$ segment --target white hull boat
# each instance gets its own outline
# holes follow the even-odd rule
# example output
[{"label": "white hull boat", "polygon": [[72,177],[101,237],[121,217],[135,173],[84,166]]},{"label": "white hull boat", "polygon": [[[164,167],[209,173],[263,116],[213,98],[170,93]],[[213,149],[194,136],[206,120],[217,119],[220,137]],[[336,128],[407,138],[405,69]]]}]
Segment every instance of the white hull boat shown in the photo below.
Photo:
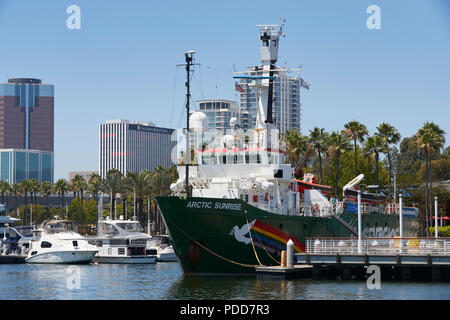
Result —
[{"label": "white hull boat", "polygon": [[102,256],[98,257],[98,255],[95,259],[98,263],[113,264],[154,264],[156,261],[156,256],[137,256],[131,257],[109,256]]},{"label": "white hull boat", "polygon": [[174,251],[173,247],[170,242],[170,237],[167,235],[154,235],[150,240],[148,244],[148,249],[153,252],[157,255],[157,261],[162,262],[177,262],[177,257]]},{"label": "white hull boat", "polygon": [[159,252],[157,256],[158,261],[165,262],[175,262],[177,261],[177,257],[174,251],[172,246],[169,246]]},{"label": "white hull boat", "polygon": [[121,216],[119,220],[115,220],[107,219],[99,222],[98,233],[98,237],[91,239],[96,241],[98,252],[95,257],[96,262],[100,263],[121,264],[155,264],[157,256],[150,251],[146,249],[147,243],[150,238],[150,236],[142,232],[142,228],[138,221],[126,220]]},{"label": "white hull boat", "polygon": [[78,233],[78,227],[75,222],[66,220],[48,220],[43,222],[40,228],[33,231],[33,236],[30,242],[30,246],[27,258],[24,261],[28,263],[51,264],[83,264],[93,262],[95,254],[99,250],[94,246],[89,244],[87,240]]},{"label": "white hull boat", "polygon": [[87,264],[93,262],[95,253],[95,251],[88,250],[90,251],[65,251],[41,252],[35,256],[31,256],[27,257],[25,261],[28,263],[51,264],[82,264],[86,263]]}]

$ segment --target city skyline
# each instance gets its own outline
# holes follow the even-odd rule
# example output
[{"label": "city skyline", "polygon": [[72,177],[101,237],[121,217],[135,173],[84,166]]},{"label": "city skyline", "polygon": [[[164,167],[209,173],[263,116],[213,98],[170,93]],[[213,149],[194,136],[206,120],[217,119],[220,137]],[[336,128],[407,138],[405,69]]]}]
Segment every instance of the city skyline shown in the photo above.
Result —
[{"label": "city skyline", "polygon": [[[294,2],[281,1],[276,8],[264,1],[257,5],[232,1],[225,3],[197,2],[195,6],[179,3],[175,12],[170,4],[136,1],[131,5],[123,3],[76,1],[81,10],[81,30],[71,30],[66,27],[67,8],[74,1],[42,1],[38,4],[0,0],[0,36],[4,43],[15,44],[0,48],[0,82],[5,82],[10,78],[38,78],[55,85],[55,180],[68,177],[69,171],[98,171],[98,125],[108,119],[126,119],[152,122],[161,127],[180,128],[184,126],[184,70],[175,66],[183,62],[184,52],[190,49],[196,50],[195,59],[201,65],[196,69],[193,81],[193,100],[220,99],[239,101],[234,87],[233,72],[259,63],[257,24],[278,24],[280,15],[286,19],[285,36],[281,41],[279,65],[289,67],[302,66],[302,77],[312,85],[309,91],[302,90],[302,133],[307,135],[314,126],[324,127],[328,131],[342,129],[344,124],[355,119],[365,124],[372,134],[381,122],[389,122],[399,130],[403,138],[411,136],[427,121],[433,121],[449,133],[450,80],[446,76],[450,71],[450,41],[448,5],[445,1],[419,1],[390,3],[386,1],[351,1],[344,3],[313,4],[304,1]],[[381,30],[371,30],[366,27],[367,9],[373,3],[381,8]],[[253,13],[251,17],[246,14],[250,9]]]}]

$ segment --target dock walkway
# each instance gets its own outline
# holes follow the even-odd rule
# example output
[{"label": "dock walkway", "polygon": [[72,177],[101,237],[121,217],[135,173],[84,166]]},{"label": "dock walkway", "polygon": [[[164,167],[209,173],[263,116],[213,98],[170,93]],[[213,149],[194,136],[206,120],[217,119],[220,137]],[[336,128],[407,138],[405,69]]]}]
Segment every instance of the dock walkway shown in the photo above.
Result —
[{"label": "dock walkway", "polygon": [[306,253],[296,253],[294,259],[296,265],[307,265],[313,267],[313,275],[324,274],[329,278],[337,275],[347,279],[354,277],[360,278],[365,274],[365,270],[368,266],[375,265],[380,267],[385,279],[420,280],[450,281],[450,238],[364,238],[359,245],[356,238],[308,238],[306,242]]}]

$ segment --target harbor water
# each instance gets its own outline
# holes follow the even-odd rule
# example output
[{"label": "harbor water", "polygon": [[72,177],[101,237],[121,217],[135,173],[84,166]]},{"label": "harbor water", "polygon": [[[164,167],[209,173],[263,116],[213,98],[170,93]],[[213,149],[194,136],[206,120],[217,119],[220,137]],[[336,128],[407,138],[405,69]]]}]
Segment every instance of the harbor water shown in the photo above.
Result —
[{"label": "harbor water", "polygon": [[0,265],[0,300],[124,300],[213,300],[217,299],[270,300],[341,300],[345,299],[358,300],[450,300],[450,283],[426,282],[405,282],[381,281],[381,289],[369,289],[365,281],[296,280],[258,279],[254,276],[248,277],[203,277],[185,278],[178,263],[159,263],[147,265],[121,265],[109,264],[72,266],[66,265],[33,265],[29,264],[11,265]]}]

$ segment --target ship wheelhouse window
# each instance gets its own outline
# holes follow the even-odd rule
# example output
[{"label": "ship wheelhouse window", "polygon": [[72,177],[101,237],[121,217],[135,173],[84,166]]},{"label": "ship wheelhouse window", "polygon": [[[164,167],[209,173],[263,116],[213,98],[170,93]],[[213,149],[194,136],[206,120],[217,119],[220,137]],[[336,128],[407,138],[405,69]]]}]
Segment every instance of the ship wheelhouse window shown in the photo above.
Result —
[{"label": "ship wheelhouse window", "polygon": [[217,159],[214,154],[210,155],[203,155],[202,158],[202,164],[207,165],[212,165],[217,164]]},{"label": "ship wheelhouse window", "polygon": [[243,155],[230,155],[226,157],[229,164],[237,164],[244,163],[244,159]]}]

